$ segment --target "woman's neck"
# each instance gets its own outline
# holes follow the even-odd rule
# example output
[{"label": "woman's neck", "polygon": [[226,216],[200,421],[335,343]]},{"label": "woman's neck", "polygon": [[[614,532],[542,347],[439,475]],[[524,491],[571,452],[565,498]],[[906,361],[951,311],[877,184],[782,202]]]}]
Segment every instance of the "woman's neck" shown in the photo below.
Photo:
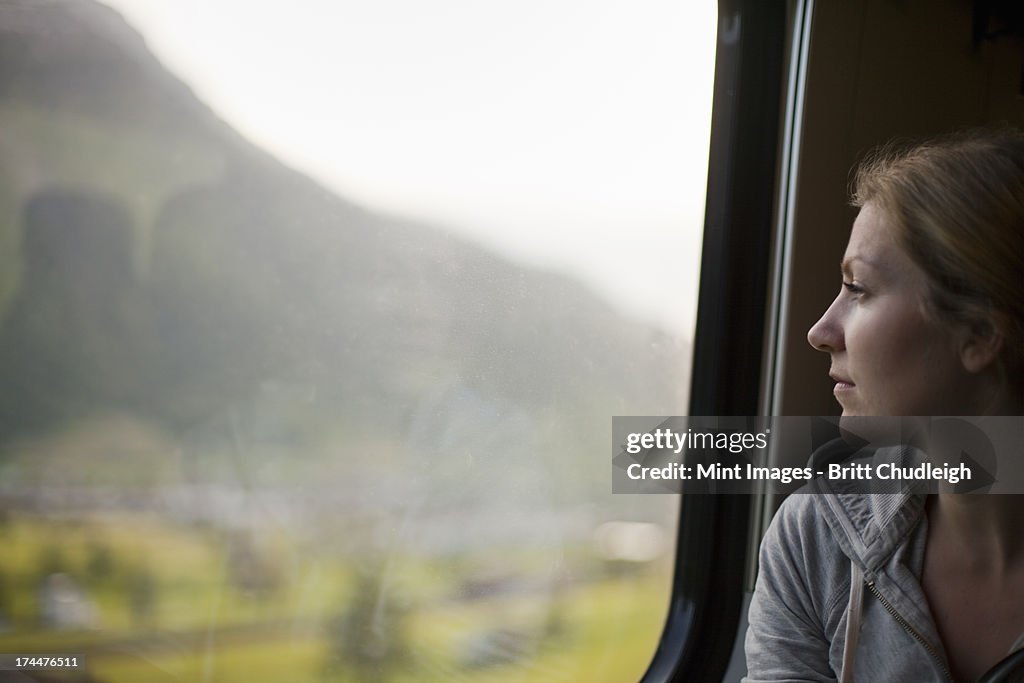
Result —
[{"label": "woman's neck", "polygon": [[939,527],[951,536],[964,551],[966,556],[977,558],[994,570],[1024,565],[1024,494],[981,494],[977,495],[941,493],[929,500],[929,524]]}]

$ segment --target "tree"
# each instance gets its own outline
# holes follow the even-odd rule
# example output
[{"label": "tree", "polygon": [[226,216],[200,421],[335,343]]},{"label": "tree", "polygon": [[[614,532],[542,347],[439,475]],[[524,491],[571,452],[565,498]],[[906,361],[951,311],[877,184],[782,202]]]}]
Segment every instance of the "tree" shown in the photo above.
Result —
[{"label": "tree", "polygon": [[327,673],[343,675],[344,679],[366,683],[382,683],[391,679],[394,673],[411,667],[413,658],[404,623],[409,610],[396,596],[389,593],[379,571],[363,570],[358,575],[353,597],[330,624],[330,653],[326,667]]}]

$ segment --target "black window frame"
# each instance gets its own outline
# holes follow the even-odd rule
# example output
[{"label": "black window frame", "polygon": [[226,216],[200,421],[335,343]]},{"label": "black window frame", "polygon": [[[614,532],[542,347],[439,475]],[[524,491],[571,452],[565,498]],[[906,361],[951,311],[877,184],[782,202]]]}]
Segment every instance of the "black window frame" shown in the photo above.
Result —
[{"label": "black window frame", "polygon": [[[716,58],[707,192],[689,415],[757,415],[761,406],[763,353],[771,272],[772,243],[783,94],[788,7],[786,0],[719,0]],[[681,498],[671,602],[660,642],[641,683],[721,680],[726,671],[740,621],[753,501],[750,495],[688,495]]]}]

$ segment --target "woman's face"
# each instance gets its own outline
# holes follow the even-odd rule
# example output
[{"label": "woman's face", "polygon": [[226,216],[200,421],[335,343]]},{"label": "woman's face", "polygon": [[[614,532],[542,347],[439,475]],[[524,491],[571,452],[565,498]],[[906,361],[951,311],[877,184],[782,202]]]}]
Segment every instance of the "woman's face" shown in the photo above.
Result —
[{"label": "woman's face", "polygon": [[928,278],[898,244],[884,214],[869,202],[861,210],[855,222],[841,267],[843,284],[839,294],[821,318],[809,331],[808,340],[815,349],[831,354],[830,376],[835,380],[834,394],[843,409],[843,416],[868,415],[888,416],[970,414],[964,402],[973,393],[971,386],[972,377],[961,361],[957,333],[927,315]]}]

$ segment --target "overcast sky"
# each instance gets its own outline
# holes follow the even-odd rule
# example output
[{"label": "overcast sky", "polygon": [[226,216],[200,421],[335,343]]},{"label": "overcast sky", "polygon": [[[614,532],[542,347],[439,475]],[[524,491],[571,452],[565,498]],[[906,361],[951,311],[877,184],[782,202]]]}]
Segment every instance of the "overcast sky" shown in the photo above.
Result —
[{"label": "overcast sky", "polygon": [[715,3],[648,0],[295,0],[286,3],[249,0],[106,0],[140,30],[157,56],[223,117],[253,141],[356,202],[378,210],[424,219],[467,235],[517,260],[575,274],[623,309],[654,320],[689,338],[694,314],[708,146],[715,35]]}]

